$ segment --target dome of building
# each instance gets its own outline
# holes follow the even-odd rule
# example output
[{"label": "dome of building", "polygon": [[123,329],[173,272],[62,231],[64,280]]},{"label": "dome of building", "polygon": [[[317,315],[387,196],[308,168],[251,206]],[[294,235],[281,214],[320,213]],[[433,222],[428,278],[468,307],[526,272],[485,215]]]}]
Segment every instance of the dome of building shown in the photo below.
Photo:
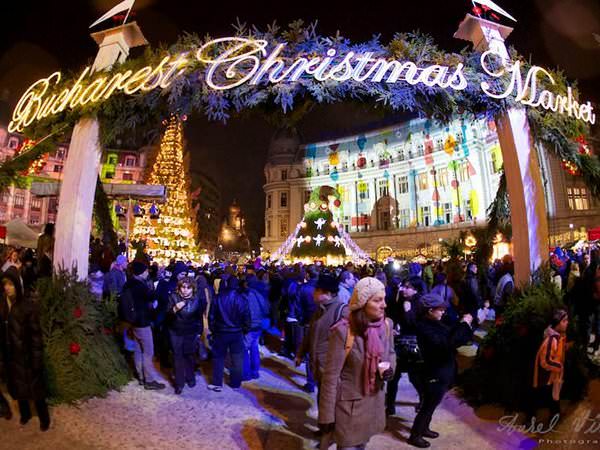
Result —
[{"label": "dome of building", "polygon": [[287,127],[282,127],[275,132],[271,139],[269,147],[268,157],[268,161],[273,164],[279,164],[292,163],[298,151],[300,144],[300,138],[296,129]]}]

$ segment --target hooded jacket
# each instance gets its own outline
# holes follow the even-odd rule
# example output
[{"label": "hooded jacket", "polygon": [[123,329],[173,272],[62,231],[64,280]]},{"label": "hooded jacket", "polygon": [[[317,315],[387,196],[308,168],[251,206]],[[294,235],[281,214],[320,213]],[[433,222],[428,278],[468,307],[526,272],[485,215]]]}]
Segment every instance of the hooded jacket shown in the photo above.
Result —
[{"label": "hooded jacket", "polygon": [[533,387],[536,388],[545,385],[553,385],[553,396],[554,400],[559,400],[563,378],[565,355],[565,336],[560,334],[551,327],[548,327],[544,333],[544,339],[537,353],[535,363],[534,370]]}]

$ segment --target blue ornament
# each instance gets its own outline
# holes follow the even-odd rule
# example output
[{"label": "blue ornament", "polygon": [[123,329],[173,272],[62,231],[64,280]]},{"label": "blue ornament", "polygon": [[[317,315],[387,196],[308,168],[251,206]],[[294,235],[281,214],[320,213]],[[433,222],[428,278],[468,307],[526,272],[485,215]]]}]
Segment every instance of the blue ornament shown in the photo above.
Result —
[{"label": "blue ornament", "polygon": [[388,171],[386,170],[384,170],[383,177],[387,179],[391,176],[390,175]]},{"label": "blue ornament", "polygon": [[357,145],[360,150],[364,150],[367,140],[367,139],[364,135],[360,135],[357,139],[356,144],[357,142]]},{"label": "blue ornament", "polygon": [[310,144],[305,148],[307,158],[313,158],[313,160],[316,156],[316,154],[317,148],[315,144]]},{"label": "blue ornament", "polygon": [[330,173],[330,177],[333,181],[337,181],[339,178],[339,174],[336,167]]}]

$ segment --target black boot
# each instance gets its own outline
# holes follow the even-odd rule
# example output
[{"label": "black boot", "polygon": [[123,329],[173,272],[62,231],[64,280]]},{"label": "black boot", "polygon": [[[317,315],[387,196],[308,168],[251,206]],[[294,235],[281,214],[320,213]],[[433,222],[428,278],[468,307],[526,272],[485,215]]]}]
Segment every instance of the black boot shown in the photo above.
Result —
[{"label": "black boot", "polygon": [[439,437],[439,433],[428,429],[423,433],[423,437],[434,439]]},{"label": "black boot", "polygon": [[430,447],[431,444],[420,436],[414,436],[416,437],[411,436],[408,440],[407,443],[413,446],[420,448],[426,448]]}]

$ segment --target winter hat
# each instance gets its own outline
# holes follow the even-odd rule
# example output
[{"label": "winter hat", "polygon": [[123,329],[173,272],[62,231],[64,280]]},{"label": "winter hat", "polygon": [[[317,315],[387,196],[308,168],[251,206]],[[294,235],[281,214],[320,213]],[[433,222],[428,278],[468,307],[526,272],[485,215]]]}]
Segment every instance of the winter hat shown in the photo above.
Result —
[{"label": "winter hat", "polygon": [[127,260],[125,256],[120,254],[116,258],[115,264],[116,262],[116,264],[121,266],[126,264],[127,262]]},{"label": "winter hat", "polygon": [[380,292],[385,292],[385,287],[382,282],[375,278],[371,277],[366,277],[357,282],[349,302],[350,311],[354,311],[364,307],[370,298]]},{"label": "winter hat", "polygon": [[321,289],[321,290],[333,293],[337,293],[339,289],[338,281],[331,274],[320,274],[315,287],[317,289]]},{"label": "winter hat", "polygon": [[132,271],[134,275],[140,275],[144,273],[147,269],[147,265],[142,262],[138,261],[134,261],[132,264]]},{"label": "winter hat", "polygon": [[421,305],[426,309],[430,309],[442,307],[447,307],[446,303],[443,298],[439,295],[434,293],[429,293],[424,295],[420,299]]}]

